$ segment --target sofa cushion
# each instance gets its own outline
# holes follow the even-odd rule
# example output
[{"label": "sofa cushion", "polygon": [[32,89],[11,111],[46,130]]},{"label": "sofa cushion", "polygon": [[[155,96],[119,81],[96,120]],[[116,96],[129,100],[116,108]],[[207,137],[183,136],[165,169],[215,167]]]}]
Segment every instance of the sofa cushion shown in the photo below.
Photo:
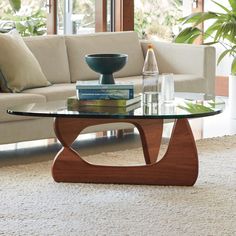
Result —
[{"label": "sofa cushion", "polygon": [[138,39],[137,33],[133,32],[115,32],[111,33],[98,33],[89,35],[69,36],[65,36],[68,53],[69,64],[71,76],[71,81],[75,82],[78,80],[83,80],[96,79],[100,76],[90,69],[87,65],[84,59],[86,54],[101,53],[121,53],[128,54],[128,61],[124,68],[118,72],[114,74],[116,78],[117,77],[133,76],[141,74],[144,61],[142,49],[140,43]]},{"label": "sofa cushion", "polygon": [[33,94],[15,93],[0,93],[0,105],[1,103],[0,110],[0,122],[6,122],[19,120],[23,120],[34,119],[33,117],[27,116],[10,115],[6,112],[8,108],[20,105],[28,104],[31,103],[46,102],[46,98],[44,96],[40,95]]},{"label": "sofa cushion", "polygon": [[39,87],[46,86],[50,85],[42,71],[40,66],[37,60],[25,44],[23,40],[20,36],[16,35],[8,34],[0,34],[0,67],[1,73],[0,82],[2,91],[7,92],[19,92],[25,89],[35,87]]},{"label": "sofa cushion", "polygon": [[32,52],[37,59],[47,79],[52,83],[63,83],[70,82],[70,74],[69,69],[68,60],[64,37],[60,36],[36,36],[34,37],[28,37],[24,38],[25,43]]},{"label": "sofa cushion", "polygon": [[47,101],[63,100],[66,99],[71,96],[75,96],[76,94],[76,84],[74,83],[64,83],[62,84],[55,84],[49,87],[44,88],[40,88],[30,89],[23,91],[24,93],[31,94],[39,94],[45,96]]},{"label": "sofa cushion", "polygon": [[[212,54],[211,57],[212,61],[215,63],[214,57],[215,49],[212,47],[201,45],[184,44],[154,41],[148,41],[144,40],[146,41],[141,41],[142,48],[144,53],[146,53],[149,44],[151,43],[153,44],[158,66],[160,73],[167,73],[182,74],[184,73],[189,74],[193,74],[198,75],[203,77],[205,72],[204,71],[205,66],[203,66],[206,62],[204,57],[205,57],[204,51],[208,50],[208,53]],[[194,64],[193,62],[192,57],[194,57]]]},{"label": "sofa cushion", "polygon": [[[174,74],[175,87],[175,91],[180,92],[185,92],[202,93],[206,93],[205,80],[203,77],[197,75],[187,74]],[[194,87],[193,85],[194,83]]]}]

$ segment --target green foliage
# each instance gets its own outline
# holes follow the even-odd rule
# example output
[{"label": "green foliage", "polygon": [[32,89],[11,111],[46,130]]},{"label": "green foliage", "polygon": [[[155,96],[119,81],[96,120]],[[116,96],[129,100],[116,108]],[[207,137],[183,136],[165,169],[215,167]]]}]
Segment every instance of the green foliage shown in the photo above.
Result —
[{"label": "green foliage", "polygon": [[[181,30],[179,34],[175,37],[174,41],[178,43],[193,43],[198,36],[203,36],[204,41],[207,39],[212,41],[205,43],[211,46],[211,44],[220,43],[225,49],[223,53],[219,56],[218,63],[220,63],[223,58],[227,55],[233,56],[233,59],[231,67],[231,71],[232,75],[236,75],[236,59],[235,61],[236,55],[236,0],[228,0],[230,5],[230,10],[218,2],[212,0],[215,4],[223,10],[223,13],[213,12],[206,12],[194,13],[186,17],[180,19],[183,25],[187,24],[188,26],[190,23],[190,26]],[[199,29],[198,25],[211,19],[210,25],[204,32]]]},{"label": "green foliage", "polygon": [[184,29],[179,33],[178,37],[175,38],[175,42],[178,43],[186,43],[190,44],[193,43],[196,38],[201,34],[201,30],[195,27],[189,27]]},{"label": "green foliage", "polygon": [[21,35],[22,36],[31,36],[42,35],[46,33],[46,17],[45,12],[40,9],[36,11],[31,13],[30,15],[24,16],[14,14],[13,15],[11,11],[9,11],[4,15],[3,19],[5,20],[9,20],[14,22],[15,27],[17,30]]},{"label": "green foliage", "polygon": [[9,2],[12,8],[15,12],[19,11],[21,7],[21,0],[9,0]]},{"label": "green foliage", "polygon": [[218,109],[224,107],[225,103],[222,99],[218,99],[218,98],[216,99],[209,100],[205,102],[204,103],[204,104],[192,102],[184,102],[184,104],[182,105],[178,105],[178,109],[179,108],[193,114],[207,113],[205,112],[209,113],[213,112]]},{"label": "green foliage", "polygon": [[178,23],[177,19],[180,17],[181,13],[182,0],[140,0],[136,2],[135,6],[134,25],[134,30],[138,33],[140,38],[145,39],[151,36],[156,36],[169,41],[173,40],[173,34],[172,30],[174,26]]},{"label": "green foliage", "polygon": [[39,9],[31,12],[30,15],[28,12],[27,14],[21,11],[21,1],[19,0],[9,0],[12,9],[8,8],[8,10],[5,10],[3,15],[1,17],[2,20],[8,21],[10,25],[13,25],[22,36],[29,36],[42,35],[46,33],[46,14],[43,10]]},{"label": "green foliage", "polygon": [[231,65],[231,68],[232,74],[236,74],[236,58],[235,56]]},{"label": "green foliage", "polygon": [[209,112],[213,112],[214,110],[213,111],[213,106],[207,106],[200,104],[196,104],[189,102],[185,102],[185,106],[179,105],[178,107],[182,109],[182,110],[186,110],[188,112],[192,114],[196,114]]},{"label": "green foliage", "polygon": [[150,13],[146,12],[142,13],[141,11],[137,11],[135,14],[135,20],[134,31],[138,32],[139,36],[139,38],[143,39],[146,38],[146,33],[147,27],[149,24],[148,20],[150,17]]}]

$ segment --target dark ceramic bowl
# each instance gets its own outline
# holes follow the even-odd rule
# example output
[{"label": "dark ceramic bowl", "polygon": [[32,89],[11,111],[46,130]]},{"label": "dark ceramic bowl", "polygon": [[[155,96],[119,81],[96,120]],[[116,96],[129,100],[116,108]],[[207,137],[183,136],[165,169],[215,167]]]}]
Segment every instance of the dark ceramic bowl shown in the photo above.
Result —
[{"label": "dark ceramic bowl", "polygon": [[113,84],[115,83],[113,75],[113,73],[118,71],[124,67],[128,60],[128,55],[124,54],[90,54],[85,56],[85,59],[89,67],[96,72],[100,73],[100,84]]}]

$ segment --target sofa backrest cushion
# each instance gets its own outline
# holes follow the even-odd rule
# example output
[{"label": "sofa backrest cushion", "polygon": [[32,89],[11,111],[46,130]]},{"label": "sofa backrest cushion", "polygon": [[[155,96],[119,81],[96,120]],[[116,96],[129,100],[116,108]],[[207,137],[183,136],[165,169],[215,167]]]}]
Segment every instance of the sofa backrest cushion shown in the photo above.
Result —
[{"label": "sofa backrest cushion", "polygon": [[88,35],[70,36],[65,36],[69,62],[70,72],[72,82],[76,82],[78,80],[85,80],[96,79],[100,76],[90,69],[86,63],[84,58],[86,54],[101,53],[123,53],[128,55],[128,61],[124,68],[118,72],[114,74],[114,77],[122,77],[139,75],[141,74],[144,61],[142,50],[140,43],[138,39],[137,33],[133,32],[116,32],[110,33],[97,33]]},{"label": "sofa backrest cushion", "polygon": [[65,44],[65,40],[63,36],[36,36],[32,37],[28,37],[24,38],[25,42],[28,47],[32,52],[37,59],[47,79],[53,84],[57,83],[61,83],[70,82],[70,75],[68,61],[67,52]]},{"label": "sofa backrest cushion", "polygon": [[0,80],[1,90],[4,92],[20,92],[25,89],[29,88],[42,87],[50,85],[43,72],[42,71],[40,66],[37,60],[32,53],[25,44],[21,36],[14,34],[0,34]]},{"label": "sofa backrest cushion", "polygon": [[[205,66],[202,65],[205,63],[205,55],[204,50],[211,50],[213,55],[211,57],[214,64],[214,48],[204,45],[200,45],[184,44],[164,42],[143,40],[142,39],[141,44],[143,49],[143,53],[145,54],[150,43],[153,45],[157,61],[158,66],[160,73],[165,73],[184,74],[193,74],[201,76],[199,77],[204,77],[204,72]],[[192,59],[194,56],[194,64]]]}]

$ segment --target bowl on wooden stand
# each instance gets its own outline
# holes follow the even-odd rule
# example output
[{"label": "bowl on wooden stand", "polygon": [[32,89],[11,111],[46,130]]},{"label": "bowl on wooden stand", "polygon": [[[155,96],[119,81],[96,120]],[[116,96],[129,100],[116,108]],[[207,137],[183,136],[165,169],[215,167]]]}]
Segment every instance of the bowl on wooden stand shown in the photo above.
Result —
[{"label": "bowl on wooden stand", "polygon": [[113,73],[118,71],[122,69],[124,67],[128,60],[128,55],[124,54],[89,54],[85,56],[85,60],[89,67],[96,72],[101,73],[99,81],[100,84],[115,84],[115,79],[114,81]]}]

